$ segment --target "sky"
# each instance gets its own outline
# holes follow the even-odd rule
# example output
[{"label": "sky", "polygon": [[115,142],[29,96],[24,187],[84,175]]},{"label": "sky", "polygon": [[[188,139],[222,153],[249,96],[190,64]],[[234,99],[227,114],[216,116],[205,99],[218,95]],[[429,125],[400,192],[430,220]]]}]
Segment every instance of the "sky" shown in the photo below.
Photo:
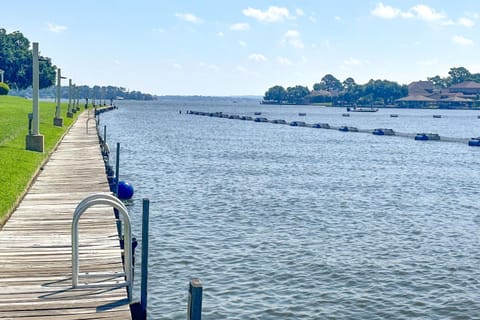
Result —
[{"label": "sky", "polygon": [[2,3],[0,14],[0,26],[9,32],[20,31],[32,42],[38,42],[41,55],[52,58],[53,64],[62,69],[62,74],[78,85],[111,85],[158,95],[262,95],[273,85],[289,86],[302,85],[310,89],[328,73],[342,81],[351,76],[360,85],[371,79],[385,79],[405,84],[437,75],[446,77],[450,68],[463,66],[473,73],[480,72],[480,0],[437,1],[401,0],[338,0],[334,1],[316,0],[251,1],[235,0],[137,0],[133,1],[117,0],[15,0]]}]

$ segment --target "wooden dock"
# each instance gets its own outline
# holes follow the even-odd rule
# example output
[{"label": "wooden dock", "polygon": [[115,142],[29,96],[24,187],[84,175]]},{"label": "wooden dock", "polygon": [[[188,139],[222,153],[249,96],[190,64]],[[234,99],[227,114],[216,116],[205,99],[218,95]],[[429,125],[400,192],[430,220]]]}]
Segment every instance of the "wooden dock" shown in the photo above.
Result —
[{"label": "wooden dock", "polygon": [[[127,290],[124,286],[113,284],[102,287],[93,287],[72,288],[71,233],[72,217],[76,207],[81,200],[92,193],[109,193],[109,188],[105,173],[104,165],[93,120],[89,121],[90,131],[86,133],[87,112],[83,112],[61,142],[18,207],[0,232],[0,319],[131,319]],[[123,269],[115,219],[112,208],[104,206],[94,206],[86,211],[80,221],[79,231],[80,273],[103,273],[89,282],[91,284],[123,282],[123,276],[105,275],[105,273],[122,273]]]}]

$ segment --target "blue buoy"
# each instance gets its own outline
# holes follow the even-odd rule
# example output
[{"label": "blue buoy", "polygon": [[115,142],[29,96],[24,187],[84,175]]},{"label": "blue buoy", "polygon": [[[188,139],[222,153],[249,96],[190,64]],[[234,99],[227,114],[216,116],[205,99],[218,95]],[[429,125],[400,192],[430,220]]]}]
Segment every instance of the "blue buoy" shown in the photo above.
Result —
[{"label": "blue buoy", "polygon": [[131,199],[134,193],[134,189],[132,185],[129,183],[125,181],[120,181],[118,184],[118,198],[122,200],[127,200]]}]

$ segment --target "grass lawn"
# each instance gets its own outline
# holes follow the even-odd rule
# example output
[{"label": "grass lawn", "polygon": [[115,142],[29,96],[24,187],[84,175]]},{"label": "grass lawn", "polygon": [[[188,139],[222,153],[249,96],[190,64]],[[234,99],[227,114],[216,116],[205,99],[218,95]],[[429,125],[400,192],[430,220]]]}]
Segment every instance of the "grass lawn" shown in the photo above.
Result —
[{"label": "grass lawn", "polygon": [[15,206],[43,162],[53,150],[57,143],[64,133],[73,123],[74,119],[66,117],[66,106],[62,104],[62,113],[61,117],[65,120],[62,128],[53,126],[53,119],[55,115],[55,102],[40,102],[39,108],[40,110],[40,134],[44,135],[44,152],[42,153],[25,150],[26,144],[25,140],[28,133],[28,113],[32,113],[32,101],[20,97],[4,96],[0,96],[0,225],[3,225],[8,215]]}]

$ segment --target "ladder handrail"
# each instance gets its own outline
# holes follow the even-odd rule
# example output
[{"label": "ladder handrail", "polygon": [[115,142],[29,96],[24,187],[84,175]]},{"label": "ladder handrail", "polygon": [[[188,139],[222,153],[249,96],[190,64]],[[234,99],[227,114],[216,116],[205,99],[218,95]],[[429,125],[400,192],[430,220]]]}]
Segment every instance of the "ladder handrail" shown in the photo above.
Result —
[{"label": "ladder handrail", "polygon": [[126,278],[125,285],[127,286],[128,298],[131,303],[132,299],[133,275],[132,259],[132,244],[131,223],[127,208],[125,206],[118,198],[110,194],[93,194],[82,200],[77,206],[73,215],[72,222],[72,288],[78,288],[79,260],[79,254],[78,245],[79,241],[78,232],[78,225],[80,218],[85,211],[89,208],[96,205],[108,205],[118,210],[125,222],[124,231],[124,266]]},{"label": "ladder handrail", "polygon": [[98,120],[94,117],[88,117],[86,121],[86,132],[88,135],[88,123],[90,120],[94,120],[97,128],[98,126]]}]

